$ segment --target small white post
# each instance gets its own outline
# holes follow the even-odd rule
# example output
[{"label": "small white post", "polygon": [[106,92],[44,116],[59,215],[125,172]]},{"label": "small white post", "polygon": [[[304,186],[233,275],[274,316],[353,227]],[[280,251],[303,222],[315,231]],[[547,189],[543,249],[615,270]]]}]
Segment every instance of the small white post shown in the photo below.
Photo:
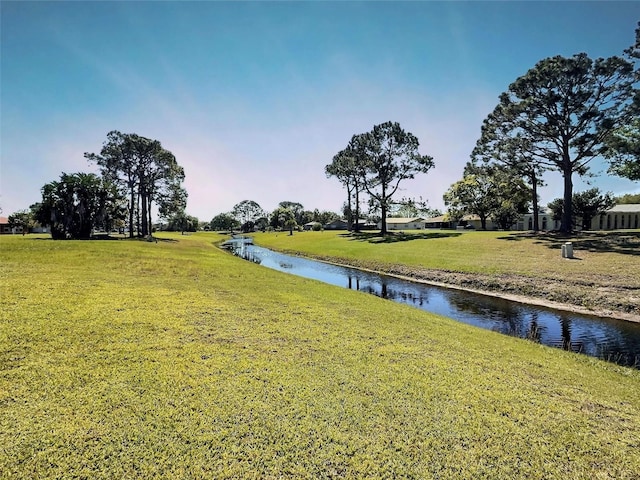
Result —
[{"label": "small white post", "polygon": [[562,258],[573,258],[573,249],[572,242],[564,242],[566,243],[562,245]]}]

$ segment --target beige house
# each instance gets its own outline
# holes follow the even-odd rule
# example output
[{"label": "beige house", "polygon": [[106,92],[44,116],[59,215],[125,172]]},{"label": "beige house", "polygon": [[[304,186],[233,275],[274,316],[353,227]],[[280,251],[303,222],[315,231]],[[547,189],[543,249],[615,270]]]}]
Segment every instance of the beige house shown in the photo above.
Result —
[{"label": "beige house", "polygon": [[[417,230],[426,228],[426,220],[420,217],[408,218],[396,218],[388,217],[386,220],[387,230]],[[382,229],[382,223],[381,220],[378,224],[378,228]]]}]

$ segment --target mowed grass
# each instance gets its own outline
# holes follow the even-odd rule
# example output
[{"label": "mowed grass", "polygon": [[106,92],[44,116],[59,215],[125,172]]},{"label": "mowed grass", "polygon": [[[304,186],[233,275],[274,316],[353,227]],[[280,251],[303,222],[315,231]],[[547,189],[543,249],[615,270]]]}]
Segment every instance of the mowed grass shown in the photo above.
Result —
[{"label": "mowed grass", "polygon": [[0,236],[2,270],[0,328],[0,478],[638,478],[640,459],[640,372],[475,328],[368,295],[280,273],[240,260],[214,247],[219,235],[167,236],[157,243],[138,241],[54,241],[32,237]]},{"label": "mowed grass", "polygon": [[[601,274],[617,274],[632,273],[634,278],[640,282],[640,273],[636,267],[640,267],[640,231],[584,234],[569,239],[542,233],[537,235],[521,232],[481,231],[423,230],[408,232],[404,235],[393,233],[386,239],[375,232],[366,232],[359,235],[350,235],[344,231],[296,232],[292,237],[286,233],[255,233],[256,242],[265,246],[307,253],[411,265],[465,272],[492,273],[516,273],[536,276],[545,274],[574,275],[587,271]],[[560,246],[567,241],[572,241],[574,248],[574,260],[561,259]],[[617,240],[621,234],[630,238],[629,244],[622,244]]]},{"label": "mowed grass", "polygon": [[[260,245],[286,251],[351,260],[368,266],[400,264],[431,269],[497,275],[517,274],[540,279],[565,279],[590,285],[616,286],[640,288],[640,230],[603,233],[583,233],[571,238],[564,238],[542,233],[538,235],[521,232],[423,230],[408,232],[403,236],[395,233],[385,239],[376,232],[366,232],[359,235],[349,235],[344,232],[300,232],[290,236],[285,233],[259,233],[255,235],[256,241]],[[562,259],[560,246],[567,241],[572,241],[575,259]],[[623,244],[621,237],[628,239]]]}]

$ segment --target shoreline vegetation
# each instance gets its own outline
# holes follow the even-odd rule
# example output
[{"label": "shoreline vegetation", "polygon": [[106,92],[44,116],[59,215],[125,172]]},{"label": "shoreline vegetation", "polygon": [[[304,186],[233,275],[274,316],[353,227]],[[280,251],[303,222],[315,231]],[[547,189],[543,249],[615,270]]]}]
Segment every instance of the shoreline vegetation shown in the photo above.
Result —
[{"label": "shoreline vegetation", "polygon": [[[369,233],[349,235],[339,234],[333,239],[331,232],[325,232],[309,242],[272,234],[256,234],[256,243],[293,255],[301,255],[321,261],[358,268],[443,287],[460,289],[520,302],[580,313],[640,323],[640,231],[609,233],[584,233],[575,237],[561,237],[551,234],[524,234],[520,232],[423,232],[391,233],[391,240]],[[355,250],[347,248],[345,253],[338,255],[327,255],[319,252],[325,247],[334,253],[337,239],[359,242],[361,247]],[[430,268],[434,263],[439,266],[443,262],[431,262],[433,256],[451,257],[457,255],[461,258],[456,261],[459,269]],[[575,254],[573,259],[562,259],[560,253],[561,243],[572,240]],[[495,244],[489,248],[496,253],[498,268],[494,265],[488,265],[482,248],[487,246],[487,242]],[[461,250],[456,248],[455,241],[463,234],[481,237],[478,242],[467,242]],[[392,252],[381,250],[377,245],[387,245],[411,243],[411,253],[397,248]],[[393,263],[393,259],[404,255],[404,263]],[[301,232],[299,236],[314,235],[310,232]],[[436,242],[440,243],[434,251],[430,249]],[[581,262],[591,262],[591,266],[585,266]],[[511,253],[513,261],[505,260]],[[472,258],[475,250],[479,258]],[[545,270],[545,265],[553,267]]]},{"label": "shoreline vegetation", "polygon": [[[267,269],[224,252],[215,246],[222,236],[210,232],[187,235],[159,233],[156,241],[55,241],[36,236],[0,236],[1,287],[0,344],[0,478],[220,478],[439,478],[514,478],[635,479],[640,469],[640,371],[485,330],[380,298]],[[263,234],[277,242],[320,242],[322,236]],[[333,236],[338,249],[375,248],[375,244]],[[402,252],[411,242],[388,244],[397,264],[409,263]],[[462,241],[456,258],[465,257],[465,241],[481,241],[486,235],[445,239]],[[334,256],[328,234],[322,248]],[[445,253],[437,244],[428,248],[439,257]]]}]

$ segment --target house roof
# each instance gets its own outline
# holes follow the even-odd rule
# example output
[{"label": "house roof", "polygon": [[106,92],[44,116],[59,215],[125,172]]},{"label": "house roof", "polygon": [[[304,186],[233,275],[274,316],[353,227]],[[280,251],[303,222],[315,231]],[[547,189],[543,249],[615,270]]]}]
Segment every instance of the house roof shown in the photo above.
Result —
[{"label": "house roof", "polygon": [[9,222],[7,217],[0,216],[0,224],[8,224]]},{"label": "house roof", "polygon": [[449,220],[445,220],[445,215],[441,215],[439,216],[433,217],[425,219],[425,222],[428,223],[439,223],[444,222]]},{"label": "house roof", "polygon": [[618,204],[613,207],[606,212],[608,213],[640,213],[640,204]]},{"label": "house roof", "polygon": [[426,221],[423,218],[419,217],[406,218],[398,217],[387,217],[386,222],[387,224],[391,223],[394,224],[411,223],[418,222],[422,222]]}]

